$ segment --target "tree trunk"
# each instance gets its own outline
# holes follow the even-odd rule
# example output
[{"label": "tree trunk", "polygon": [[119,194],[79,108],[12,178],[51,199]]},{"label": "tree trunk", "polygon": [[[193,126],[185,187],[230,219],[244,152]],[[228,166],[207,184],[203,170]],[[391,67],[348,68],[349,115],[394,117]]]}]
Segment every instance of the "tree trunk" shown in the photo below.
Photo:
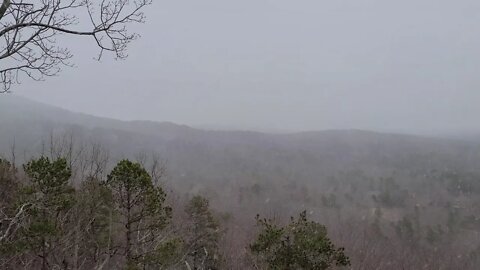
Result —
[{"label": "tree trunk", "polygon": [[131,233],[132,235],[131,226],[131,207],[132,209],[131,202],[131,196],[129,188],[127,188],[127,209],[126,232],[126,253],[127,263],[131,263],[132,256],[131,252]]},{"label": "tree trunk", "polygon": [[0,7],[0,20],[2,19],[6,11],[10,5],[10,0],[3,0],[2,5]]}]

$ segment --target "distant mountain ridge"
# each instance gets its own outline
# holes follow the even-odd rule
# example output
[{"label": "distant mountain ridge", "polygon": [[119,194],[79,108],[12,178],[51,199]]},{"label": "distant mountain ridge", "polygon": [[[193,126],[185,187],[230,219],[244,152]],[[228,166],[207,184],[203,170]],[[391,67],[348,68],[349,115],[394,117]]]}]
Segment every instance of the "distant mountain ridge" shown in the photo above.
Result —
[{"label": "distant mountain ridge", "polygon": [[12,95],[5,95],[0,97],[0,115],[4,116],[9,115],[15,117],[43,120],[47,120],[51,122],[69,124],[82,125],[88,127],[99,127],[125,129],[131,129],[125,126],[131,125],[134,128],[140,125],[168,129],[174,129],[179,128],[187,129],[190,128],[184,125],[179,125],[169,122],[158,122],[138,120],[132,121],[124,121],[110,118],[94,116],[82,113],[72,112],[68,110],[30,100],[26,98]]},{"label": "distant mountain ridge", "polygon": [[25,159],[38,154],[42,146],[49,142],[50,135],[71,134],[77,142],[98,143],[110,150],[113,158],[132,157],[141,152],[157,153],[168,162],[168,167],[172,177],[187,177],[201,181],[227,181],[247,177],[253,174],[264,178],[293,177],[301,181],[310,181],[342,171],[361,169],[373,172],[392,173],[401,168],[412,170],[452,168],[467,170],[477,170],[480,151],[479,143],[396,134],[388,134],[358,130],[342,130],[316,131],[282,134],[273,134],[249,131],[213,131],[197,129],[168,122],[160,123],[149,121],[123,121],[81,114],[39,103],[23,98],[4,94],[0,99],[0,152],[7,156],[13,143]]},{"label": "distant mountain ridge", "polygon": [[[14,119],[31,120],[38,120],[61,124],[78,125],[93,128],[99,127],[108,128],[146,133],[154,133],[159,131],[166,132],[171,132],[175,131],[184,132],[209,132],[251,134],[264,134],[286,136],[302,136],[306,137],[315,136],[319,134],[351,134],[359,134],[369,135],[373,134],[384,135],[390,135],[412,137],[421,137],[416,135],[385,133],[356,129],[313,131],[287,132],[265,132],[233,129],[229,130],[224,128],[213,128],[213,129],[198,127],[192,127],[171,122],[159,122],[148,120],[137,120],[127,121],[75,112],[38,102],[16,95],[4,95],[0,97],[0,115],[2,118],[13,117]],[[471,137],[475,136],[472,133]]]}]

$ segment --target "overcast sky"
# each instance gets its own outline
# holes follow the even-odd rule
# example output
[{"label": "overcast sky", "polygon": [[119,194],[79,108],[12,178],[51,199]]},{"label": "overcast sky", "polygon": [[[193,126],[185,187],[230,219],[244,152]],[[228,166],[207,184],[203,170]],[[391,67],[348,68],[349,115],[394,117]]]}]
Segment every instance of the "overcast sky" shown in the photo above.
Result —
[{"label": "overcast sky", "polygon": [[155,0],[148,12],[148,22],[137,29],[143,37],[130,47],[128,60],[120,62],[106,59],[99,63],[92,59],[97,52],[93,40],[73,38],[69,40],[75,55],[76,68],[65,70],[60,76],[40,83],[26,81],[12,90],[17,94],[72,110],[96,115],[129,120],[135,119],[167,121],[196,126],[289,131],[350,128],[418,133],[460,130],[480,130],[480,0],[200,0]]}]

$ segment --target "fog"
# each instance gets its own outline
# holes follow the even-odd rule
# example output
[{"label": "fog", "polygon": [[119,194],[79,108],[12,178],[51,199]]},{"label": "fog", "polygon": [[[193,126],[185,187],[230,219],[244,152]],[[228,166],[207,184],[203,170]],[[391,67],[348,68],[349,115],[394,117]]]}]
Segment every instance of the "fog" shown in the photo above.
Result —
[{"label": "fog", "polygon": [[[420,269],[431,270],[450,269],[479,270],[480,261],[480,58],[480,1],[468,0],[153,0],[115,0],[97,1],[71,0],[0,0],[0,269],[136,269],[203,270],[288,269],[311,270]],[[128,47],[129,58],[121,61],[107,54],[98,62],[99,48],[110,49],[121,58],[130,37],[122,31],[124,24],[142,36]],[[35,75],[56,71],[55,67],[70,55],[55,45],[72,50],[74,67],[64,68],[58,76],[35,82]],[[145,24],[131,23],[142,16],[143,7],[147,16]],[[71,15],[79,16],[79,23],[72,26]],[[88,24],[86,32],[74,32]]]},{"label": "fog", "polygon": [[98,52],[93,40],[76,38],[66,40],[68,46],[73,46],[75,69],[66,69],[58,76],[41,83],[25,80],[13,90],[15,94],[78,112],[127,120],[137,119],[174,122],[198,127],[279,131],[289,131],[356,128],[369,130],[427,134],[451,132],[475,132],[479,130],[480,66],[480,2],[471,0],[406,0],[402,1],[370,0],[315,1],[311,0],[292,1],[284,0],[202,0],[164,0],[154,2],[147,12],[147,24],[139,25],[137,31],[143,36],[130,47],[128,60],[117,62],[106,56],[99,64],[94,58]]}]

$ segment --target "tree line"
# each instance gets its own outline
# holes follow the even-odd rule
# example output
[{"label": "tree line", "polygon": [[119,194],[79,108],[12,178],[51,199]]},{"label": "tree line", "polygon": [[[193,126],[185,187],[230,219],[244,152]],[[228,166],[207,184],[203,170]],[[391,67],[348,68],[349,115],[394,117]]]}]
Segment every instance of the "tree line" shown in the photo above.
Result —
[{"label": "tree line", "polygon": [[[167,193],[158,180],[161,173],[155,170],[148,171],[142,163],[125,159],[118,162],[108,174],[99,173],[99,168],[90,163],[90,169],[80,177],[72,168],[70,158],[41,156],[27,162],[18,168],[15,163],[0,158],[0,268],[5,269],[208,269],[226,269],[219,243],[226,229],[221,223],[221,218],[211,209],[208,198],[197,195],[192,196],[180,210],[168,202]],[[301,212],[298,218],[292,218],[289,224],[280,224],[272,220],[257,216],[257,231],[252,243],[245,247],[249,255],[246,259],[252,269],[327,269],[337,266],[349,266],[350,262],[343,248],[336,247],[329,238],[325,226],[308,219],[306,212]],[[179,213],[184,217],[180,222],[173,222],[173,216]],[[77,183],[72,179],[81,177]]]}]

